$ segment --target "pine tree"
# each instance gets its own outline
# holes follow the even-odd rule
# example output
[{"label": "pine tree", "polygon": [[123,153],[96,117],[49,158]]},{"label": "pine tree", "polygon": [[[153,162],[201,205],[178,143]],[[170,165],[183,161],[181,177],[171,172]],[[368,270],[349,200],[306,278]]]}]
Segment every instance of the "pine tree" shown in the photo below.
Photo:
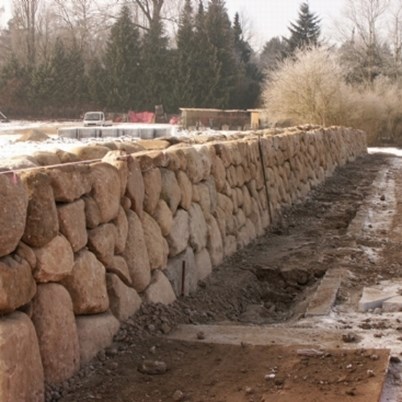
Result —
[{"label": "pine tree", "polygon": [[224,0],[210,0],[207,12],[205,16],[205,23],[208,39],[215,49],[217,59],[219,67],[219,76],[218,81],[213,91],[213,102],[212,107],[225,108],[229,106],[232,93],[235,89],[236,79],[236,69],[234,43],[234,37],[229,17],[228,16]]},{"label": "pine tree", "polygon": [[235,89],[231,96],[230,103],[230,107],[245,109],[255,107],[259,98],[260,90],[260,85],[262,81],[262,74],[254,60],[255,56],[252,48],[248,42],[244,39],[243,30],[241,26],[239,14],[236,12],[233,25],[234,43],[234,47],[236,58],[236,78]]},{"label": "pine tree", "polygon": [[106,83],[108,95],[106,101],[107,107],[114,111],[122,112],[131,109],[136,109],[140,106],[143,93],[141,91],[141,79],[140,75],[141,69],[140,48],[139,33],[138,29],[131,19],[129,8],[123,5],[119,16],[112,28],[108,42],[104,59],[104,64]]},{"label": "pine tree", "polygon": [[145,92],[143,96],[143,105],[148,110],[154,110],[156,105],[163,105],[165,110],[171,110],[175,108],[173,85],[173,55],[168,49],[168,39],[165,35],[163,25],[161,19],[154,19],[151,23],[143,38],[142,48],[143,68],[143,80],[145,88]]},{"label": "pine tree", "polygon": [[319,43],[319,39],[321,31],[320,25],[321,21],[319,17],[314,13],[310,12],[310,10],[308,2],[303,2],[300,6],[298,19],[295,23],[291,23],[290,27],[288,28],[290,32],[290,36],[287,40],[289,53],[293,54],[296,49],[317,46]]},{"label": "pine tree", "polygon": [[197,65],[193,75],[193,89],[195,96],[195,107],[213,107],[215,104],[215,89],[218,85],[220,78],[220,64],[217,55],[217,48],[210,42],[205,20],[206,16],[202,1],[200,1],[195,19],[195,26],[194,39],[195,43],[194,52],[194,63]]},{"label": "pine tree", "polygon": [[180,17],[179,26],[176,39],[177,43],[176,65],[177,75],[177,84],[175,85],[177,102],[179,107],[194,107],[196,104],[197,95],[195,92],[194,79],[197,69],[196,54],[195,27],[193,11],[191,0],[186,0]]}]

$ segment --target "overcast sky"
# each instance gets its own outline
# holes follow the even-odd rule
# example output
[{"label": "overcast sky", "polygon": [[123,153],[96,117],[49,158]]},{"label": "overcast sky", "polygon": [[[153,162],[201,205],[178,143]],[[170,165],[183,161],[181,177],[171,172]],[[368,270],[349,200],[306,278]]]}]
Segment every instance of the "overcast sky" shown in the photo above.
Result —
[{"label": "overcast sky", "polygon": [[[297,19],[299,7],[303,0],[226,0],[227,9],[232,20],[235,12],[239,12],[241,16],[244,16],[256,38],[253,40],[257,43],[264,43],[271,38],[275,36],[288,36],[289,32],[288,30],[289,22]],[[329,36],[334,23],[334,20],[339,17],[344,6],[344,0],[309,0],[310,10],[319,15],[322,21],[323,31],[324,35]]]},{"label": "overcast sky", "polygon": [[[290,21],[294,21],[297,17],[299,7],[303,0],[226,0],[227,9],[232,20],[235,12],[239,12],[244,18],[249,26],[249,30],[253,35],[253,43],[258,47],[274,36],[288,35],[288,26]],[[334,20],[339,16],[344,4],[344,0],[309,0],[310,7],[311,11],[316,13],[321,17],[324,33],[327,37]],[[12,0],[0,0],[0,6],[5,5],[7,11]]]}]

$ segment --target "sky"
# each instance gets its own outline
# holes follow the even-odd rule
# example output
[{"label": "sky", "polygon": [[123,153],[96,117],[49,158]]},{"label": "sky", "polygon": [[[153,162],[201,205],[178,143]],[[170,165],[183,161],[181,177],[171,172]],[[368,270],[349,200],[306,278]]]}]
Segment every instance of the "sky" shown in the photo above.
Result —
[{"label": "sky", "polygon": [[[252,41],[257,47],[261,46],[268,40],[275,36],[288,36],[288,28],[289,22],[297,20],[298,10],[300,5],[303,0],[226,0],[226,4],[229,14],[232,20],[235,13],[238,11],[242,18],[249,26],[248,30],[253,36]],[[345,0],[309,0],[310,10],[320,16],[322,20],[323,32],[326,37],[329,33],[335,19],[340,16],[343,6]],[[0,0],[0,9],[3,5],[8,12],[12,0]]]},{"label": "sky", "polygon": [[[288,36],[289,32],[288,29],[289,23],[297,19],[299,7],[303,0],[226,0],[226,4],[231,20],[237,11],[241,15],[250,26],[251,33],[254,37],[253,40],[257,45],[265,42],[275,36]],[[326,36],[330,35],[336,19],[339,18],[344,7],[344,0],[309,0],[310,11],[318,14],[322,21],[323,33]]]}]

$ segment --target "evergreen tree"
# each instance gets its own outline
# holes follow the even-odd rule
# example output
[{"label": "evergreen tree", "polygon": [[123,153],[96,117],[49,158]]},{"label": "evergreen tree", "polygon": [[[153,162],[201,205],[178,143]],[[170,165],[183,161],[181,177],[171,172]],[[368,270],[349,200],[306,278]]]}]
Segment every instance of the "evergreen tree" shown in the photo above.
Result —
[{"label": "evergreen tree", "polygon": [[216,47],[210,42],[206,26],[205,18],[206,18],[204,7],[202,1],[200,1],[195,19],[194,43],[195,41],[193,60],[196,66],[193,76],[193,82],[192,84],[195,97],[195,107],[212,107],[214,104],[215,89],[219,83],[220,75],[220,64],[218,60]]},{"label": "evergreen tree", "polygon": [[218,64],[218,69],[216,69],[219,73],[216,85],[213,89],[213,98],[212,107],[225,108],[230,105],[231,96],[235,90],[237,76],[234,43],[234,37],[229,17],[228,16],[224,0],[210,0],[207,12],[205,16],[205,25],[208,39],[214,48]]},{"label": "evergreen tree", "polygon": [[104,59],[104,63],[107,92],[106,106],[114,111],[122,112],[131,109],[138,109],[141,104],[141,98],[143,93],[141,90],[141,78],[140,76],[141,68],[139,32],[135,24],[131,20],[129,8],[123,5],[119,16],[115,23],[112,27],[108,42]]},{"label": "evergreen tree", "polygon": [[293,54],[296,49],[300,48],[313,47],[318,45],[321,31],[320,23],[321,21],[319,17],[314,13],[310,12],[310,10],[308,2],[303,2],[300,6],[298,19],[295,23],[291,23],[290,27],[288,28],[290,32],[290,36],[287,40],[289,53]]},{"label": "evergreen tree", "polygon": [[179,26],[177,34],[177,41],[176,70],[178,75],[177,80],[177,84],[175,85],[177,102],[179,107],[194,107],[196,104],[197,94],[195,93],[194,78],[198,69],[196,55],[195,26],[193,13],[193,9],[191,4],[191,0],[186,0],[180,17]]},{"label": "evergreen tree", "polygon": [[265,43],[265,44],[260,56],[260,65],[266,74],[273,71],[277,69],[278,65],[283,61],[287,54],[288,49],[286,40],[282,38],[278,37],[274,37]]},{"label": "evergreen tree", "polygon": [[152,21],[150,26],[143,38],[142,48],[143,66],[143,79],[145,87],[145,92],[143,96],[144,107],[148,110],[154,110],[155,106],[161,104],[167,110],[171,110],[175,108],[173,85],[173,55],[168,49],[168,38],[164,35],[164,31],[162,21],[156,18]]},{"label": "evergreen tree", "polygon": [[233,26],[234,42],[234,46],[236,57],[236,78],[235,89],[231,96],[230,105],[231,107],[245,109],[255,107],[260,93],[260,86],[263,77],[261,72],[255,62],[255,56],[252,48],[248,42],[244,38],[243,31],[241,26],[239,14],[236,13]]}]

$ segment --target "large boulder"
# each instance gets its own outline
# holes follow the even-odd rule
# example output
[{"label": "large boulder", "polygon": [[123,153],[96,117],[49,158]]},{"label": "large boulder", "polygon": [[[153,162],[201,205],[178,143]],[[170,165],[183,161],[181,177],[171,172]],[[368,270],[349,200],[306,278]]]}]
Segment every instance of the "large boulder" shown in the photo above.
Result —
[{"label": "large boulder", "polygon": [[88,238],[86,227],[85,210],[85,202],[82,200],[78,200],[74,202],[66,204],[62,204],[57,207],[57,212],[58,214],[60,231],[67,239],[70,243],[74,252],[81,250],[87,244]]},{"label": "large boulder", "polygon": [[109,152],[103,157],[102,161],[108,163],[116,168],[119,175],[120,181],[120,197],[124,196],[126,190],[128,178],[128,164],[125,157],[125,152],[120,150],[114,150]]},{"label": "large boulder", "polygon": [[2,401],[17,402],[17,401],[32,402],[43,402],[45,397],[44,394],[44,373],[35,329],[30,319],[24,314],[20,312],[13,312],[15,313],[0,318],[0,393]]},{"label": "large boulder", "polygon": [[19,178],[13,173],[0,175],[0,226],[3,230],[0,230],[0,257],[7,255],[14,251],[23,235],[24,231],[27,214],[28,200],[28,194]]},{"label": "large boulder", "polygon": [[109,312],[107,313],[76,317],[76,324],[79,342],[80,356],[80,361],[82,367],[91,361],[97,354],[100,351],[112,344],[114,335],[118,332],[120,325],[119,321]]},{"label": "large boulder", "polygon": [[150,303],[159,303],[167,305],[172,303],[176,300],[176,296],[170,283],[166,276],[161,272],[161,271],[157,270],[153,272],[151,284],[148,287],[144,292],[146,301]]},{"label": "large boulder", "polygon": [[97,163],[91,166],[91,178],[92,186],[91,195],[99,209],[100,219],[100,223],[106,223],[117,217],[120,205],[120,178],[117,169],[113,166],[107,163]]},{"label": "large boulder", "polygon": [[208,222],[208,228],[207,247],[211,260],[212,266],[217,266],[222,263],[224,255],[224,251],[222,238],[220,230],[216,219],[211,216]]},{"label": "large boulder", "polygon": [[186,173],[182,171],[178,171],[177,174],[177,181],[179,186],[181,190],[181,197],[180,206],[184,209],[188,210],[190,208],[192,201],[193,196],[192,191],[193,193],[193,187],[191,182]]},{"label": "large boulder", "polygon": [[91,189],[90,172],[90,166],[82,164],[84,165],[68,165],[55,168],[49,168],[44,171],[50,176],[55,199],[58,202],[71,202],[76,200],[85,194],[89,193]]},{"label": "large boulder", "polygon": [[107,287],[110,300],[110,308],[115,317],[121,321],[124,321],[134,314],[138,311],[141,305],[142,301],[139,295],[133,288],[129,287],[122,282],[117,275],[111,274],[107,274]]},{"label": "large boulder", "polygon": [[106,271],[114,274],[118,276],[126,285],[131,286],[132,286],[132,281],[130,275],[130,274],[126,260],[122,256],[118,255],[115,255],[112,260],[110,264],[106,266]]},{"label": "large boulder", "polygon": [[173,224],[173,216],[171,211],[164,200],[159,200],[157,207],[153,216],[160,228],[163,236],[167,236],[169,234]]},{"label": "large boulder", "polygon": [[34,272],[34,276],[37,282],[59,282],[70,274],[73,268],[74,262],[74,255],[70,244],[64,236],[58,235],[49,243],[45,247],[34,249],[37,260],[36,269]]},{"label": "large boulder", "polygon": [[69,378],[79,369],[80,359],[79,345],[76,324],[73,309],[73,305],[68,291],[61,285],[52,283],[48,284],[39,285],[37,292],[32,304],[32,319],[37,333],[45,376],[45,381],[49,384],[55,384],[60,383]]},{"label": "large boulder", "polygon": [[172,229],[167,237],[167,241],[169,246],[169,256],[173,257],[182,252],[187,248],[188,243],[190,234],[189,227],[189,216],[188,212],[182,209],[180,209],[176,212],[176,216],[174,217]]},{"label": "large boulder", "polygon": [[6,257],[0,258],[0,313],[8,313],[28,303],[33,297],[36,291],[36,285],[32,275],[32,268],[26,260],[19,258],[14,259],[10,256]]},{"label": "large boulder", "polygon": [[22,240],[27,244],[34,247],[42,247],[50,241],[57,235],[59,228],[56,205],[50,179],[45,173],[36,171],[29,171],[21,175],[21,179],[28,189],[29,199],[25,230]]},{"label": "large boulder", "polygon": [[206,247],[207,241],[207,224],[202,210],[199,204],[193,203],[189,211],[189,216],[190,238],[190,244],[196,253],[201,250]]},{"label": "large boulder", "polygon": [[109,302],[106,285],[106,272],[105,268],[92,252],[86,250],[82,250],[77,254],[72,272],[69,276],[65,278],[62,282],[70,294],[73,304],[75,315],[86,314],[92,314],[105,312],[109,306]]},{"label": "large boulder", "polygon": [[160,169],[161,173],[162,183],[161,199],[165,201],[171,210],[174,215],[181,200],[181,189],[177,181],[176,176],[174,172],[170,170],[161,168],[163,169]]},{"label": "large boulder", "polygon": [[160,228],[156,221],[148,214],[144,212],[143,219],[143,224],[144,236],[148,254],[151,270],[156,269],[164,268],[167,264],[168,248],[166,245],[166,241],[163,236]]},{"label": "large boulder", "polygon": [[133,212],[129,210],[128,215],[128,221],[129,227],[127,241],[123,256],[126,260],[133,286],[137,292],[141,292],[149,285],[151,278],[151,272],[149,258],[142,225],[141,221],[137,215]]},{"label": "large boulder", "polygon": [[119,254],[123,252],[125,248],[126,243],[128,234],[128,223],[127,216],[122,206],[120,206],[118,214],[116,218],[113,222],[116,228],[115,235],[116,233],[115,242],[115,253]]},{"label": "large boulder", "polygon": [[145,188],[144,208],[149,214],[153,215],[157,206],[160,196],[162,189],[162,179],[160,169],[156,168],[153,168],[143,173],[144,184]]},{"label": "large boulder", "polygon": [[132,205],[132,209],[136,212],[139,217],[142,217],[143,208],[145,193],[144,181],[139,163],[135,158],[129,158],[128,163],[128,174],[126,194],[131,201]]},{"label": "large boulder", "polygon": [[88,246],[89,250],[93,252],[100,261],[106,266],[110,264],[114,255],[115,245],[115,241],[117,237],[117,230],[115,225],[111,223],[107,223],[99,226],[97,228],[93,229],[88,232]]},{"label": "large boulder", "polygon": [[212,265],[210,257],[208,252],[205,248],[199,252],[195,254],[195,258],[197,273],[197,281],[206,279],[211,273],[212,271]]},{"label": "large boulder", "polygon": [[169,259],[167,267],[164,271],[165,274],[169,280],[177,297],[187,295],[196,290],[198,277],[197,276],[197,271],[193,249],[189,246],[184,252],[174,257]]}]

